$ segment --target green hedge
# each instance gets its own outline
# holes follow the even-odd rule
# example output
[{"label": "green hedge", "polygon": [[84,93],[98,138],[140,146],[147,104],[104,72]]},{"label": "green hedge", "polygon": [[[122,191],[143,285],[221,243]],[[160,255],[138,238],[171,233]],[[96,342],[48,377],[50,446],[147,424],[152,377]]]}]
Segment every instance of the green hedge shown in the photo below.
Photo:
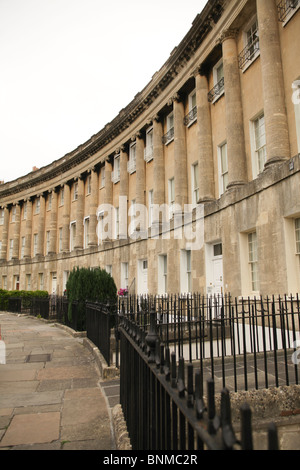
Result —
[{"label": "green hedge", "polygon": [[0,289],[0,309],[3,310],[7,310],[8,306],[8,302],[9,298],[14,297],[22,297],[22,298],[26,304],[26,300],[30,301],[33,297],[40,298],[45,298],[49,295],[47,291],[43,291],[39,290],[35,291],[15,290],[10,291],[6,290]]},{"label": "green hedge", "polygon": [[87,268],[77,268],[79,267],[73,269],[68,279],[66,287],[68,300],[68,315],[69,321],[72,321],[72,305],[73,301],[78,301],[77,320],[77,330],[85,330],[86,325],[85,320],[85,301],[100,302],[105,302],[109,301],[115,303],[117,299],[117,288],[113,279],[106,271],[100,268],[93,269]]}]

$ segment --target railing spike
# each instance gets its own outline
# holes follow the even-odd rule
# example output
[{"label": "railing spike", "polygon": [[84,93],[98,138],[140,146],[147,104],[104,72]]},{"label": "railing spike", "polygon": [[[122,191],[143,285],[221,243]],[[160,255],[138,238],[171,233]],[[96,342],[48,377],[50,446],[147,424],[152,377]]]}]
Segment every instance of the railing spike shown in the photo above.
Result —
[{"label": "railing spike", "polygon": [[196,415],[198,419],[202,419],[205,411],[207,410],[203,398],[203,382],[201,374],[199,370],[195,373],[195,397]]},{"label": "railing spike", "polygon": [[244,404],[241,408],[241,440],[242,450],[253,450],[252,428],[251,417],[251,410],[249,405],[248,404]]},{"label": "railing spike", "polygon": [[269,426],[268,431],[268,450],[279,450],[279,446],[277,429],[275,424],[273,423],[272,422]]},{"label": "railing spike", "polygon": [[221,420],[222,434],[223,442],[227,450],[228,449],[232,449],[235,443],[237,442],[232,425],[231,416],[231,411],[230,396],[229,392],[226,388],[221,391]]}]

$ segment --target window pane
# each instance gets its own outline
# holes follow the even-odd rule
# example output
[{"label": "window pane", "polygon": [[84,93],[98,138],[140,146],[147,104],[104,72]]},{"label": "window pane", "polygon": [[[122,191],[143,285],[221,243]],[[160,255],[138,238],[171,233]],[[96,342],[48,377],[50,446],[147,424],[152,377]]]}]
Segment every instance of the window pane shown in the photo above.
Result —
[{"label": "window pane", "polygon": [[295,220],[296,240],[296,253],[300,254],[300,218],[299,218]]}]

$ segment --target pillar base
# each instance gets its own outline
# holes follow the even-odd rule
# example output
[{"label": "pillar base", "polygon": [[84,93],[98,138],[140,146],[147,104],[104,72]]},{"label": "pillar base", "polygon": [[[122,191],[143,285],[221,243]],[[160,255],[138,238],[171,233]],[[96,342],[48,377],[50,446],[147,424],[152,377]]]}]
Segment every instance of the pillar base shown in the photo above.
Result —
[{"label": "pillar base", "polygon": [[244,181],[232,181],[234,182],[230,182],[227,187],[227,190],[236,189],[245,185],[247,183]]},{"label": "pillar base", "polygon": [[200,198],[199,198],[197,202],[197,204],[202,204],[206,203],[215,202],[216,200],[217,199],[211,196],[204,196]]},{"label": "pillar base", "polygon": [[272,166],[273,165],[277,164],[282,163],[288,160],[287,158],[278,156],[279,157],[275,156],[267,160],[264,167],[264,170],[266,170]]}]

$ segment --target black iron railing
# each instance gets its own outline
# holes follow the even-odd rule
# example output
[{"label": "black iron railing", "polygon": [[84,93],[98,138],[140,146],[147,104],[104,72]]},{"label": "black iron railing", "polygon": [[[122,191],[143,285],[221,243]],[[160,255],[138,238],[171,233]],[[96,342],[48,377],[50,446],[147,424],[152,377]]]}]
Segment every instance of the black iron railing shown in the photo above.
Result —
[{"label": "black iron railing", "polygon": [[174,138],[174,127],[172,127],[162,138],[162,143],[166,145],[168,143]]},{"label": "black iron railing", "polygon": [[[249,450],[253,448],[251,417],[250,407],[246,405],[241,409],[241,439],[237,440],[231,421],[230,393],[226,388],[221,391],[221,410],[220,415],[216,414],[214,380],[208,379],[206,398],[204,400],[202,375],[198,369],[194,375],[194,365],[190,361],[185,368],[184,358],[180,357],[178,363],[174,351],[170,354],[170,349],[161,344],[156,329],[156,311],[150,313],[150,326],[146,334],[144,328],[139,328],[129,316],[121,316],[119,325],[121,348],[120,384],[120,399],[132,446],[134,450],[215,450],[236,449]],[[276,429],[272,423],[269,429],[269,450],[278,449],[278,441]],[[187,381],[184,377],[187,372]]]},{"label": "black iron railing", "polygon": [[119,301],[119,312],[133,323],[131,327],[136,329],[136,335],[145,335],[150,325],[150,307],[155,313],[156,326],[160,341],[163,345],[176,353],[177,357],[184,357],[190,362],[197,363],[205,381],[211,376],[223,387],[227,387],[234,391],[265,388],[299,383],[299,365],[295,359],[297,348],[297,341],[300,341],[300,297],[288,297],[248,299],[233,299],[229,296],[211,297],[194,294],[189,296],[145,297],[130,296]]},{"label": "black iron railing", "polygon": [[224,77],[209,91],[208,96],[208,101],[211,102],[212,102],[218,98],[224,91]]},{"label": "black iron railing", "polygon": [[109,367],[111,363],[111,330],[115,325],[116,309],[116,305],[112,305],[109,303],[102,303],[104,304],[87,302],[86,307],[86,325],[87,337],[98,347]]},{"label": "black iron railing", "polygon": [[281,0],[278,4],[277,9],[278,7],[279,21],[284,22],[285,22],[291,13],[296,10],[296,9],[300,4],[300,0]]},{"label": "black iron railing", "polygon": [[259,42],[259,38],[258,36],[248,44],[247,45],[240,53],[238,57],[238,60],[239,68],[242,69],[250,62],[255,58],[258,53],[260,49]]},{"label": "black iron railing", "polygon": [[197,116],[197,106],[195,106],[184,118],[184,125],[187,126],[195,120]]}]

